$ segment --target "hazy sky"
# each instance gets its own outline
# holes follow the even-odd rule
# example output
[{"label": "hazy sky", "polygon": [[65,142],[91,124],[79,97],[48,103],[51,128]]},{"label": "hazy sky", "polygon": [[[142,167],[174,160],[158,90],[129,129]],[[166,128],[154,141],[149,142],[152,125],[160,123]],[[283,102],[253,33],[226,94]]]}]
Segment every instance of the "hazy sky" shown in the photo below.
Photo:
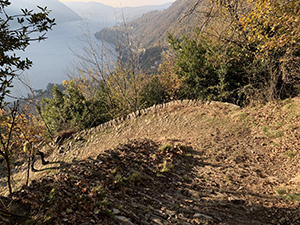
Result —
[{"label": "hazy sky", "polygon": [[147,5],[157,5],[166,3],[170,2],[174,2],[176,0],[59,0],[63,2],[68,2],[72,1],[72,2],[76,1],[81,2],[92,2],[90,1],[99,2],[108,5],[116,7],[136,6]]}]

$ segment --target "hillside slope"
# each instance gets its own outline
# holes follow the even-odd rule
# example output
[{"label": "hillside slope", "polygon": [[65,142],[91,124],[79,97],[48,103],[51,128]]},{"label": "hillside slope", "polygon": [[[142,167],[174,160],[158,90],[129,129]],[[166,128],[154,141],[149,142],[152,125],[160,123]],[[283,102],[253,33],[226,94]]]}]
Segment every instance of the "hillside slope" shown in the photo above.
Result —
[{"label": "hillside slope", "polygon": [[156,10],[162,10],[167,8],[172,4],[170,3],[159,5],[146,6],[136,7],[129,7],[119,8],[113,7],[97,2],[65,2],[65,6],[66,5],[77,13],[84,18],[95,21],[100,22],[105,22],[106,26],[122,23],[123,19],[122,20],[123,14],[127,21],[130,21],[137,18],[141,16],[145,13]]},{"label": "hillside slope", "polygon": [[[144,14],[143,16],[127,24],[129,34],[134,41],[141,44],[143,48],[149,48],[161,45],[166,47],[166,38],[168,33],[172,33],[179,34],[193,30],[196,24],[198,18],[194,16],[190,17],[187,17],[182,20],[179,20],[194,6],[194,1],[182,0],[177,0],[167,9],[163,11],[155,11]],[[115,28],[111,28],[109,29],[105,29],[95,34],[97,38],[101,39],[102,35],[110,31],[115,33]],[[117,28],[119,32],[122,32],[124,28],[121,26]],[[113,42],[116,40],[110,40]]]},{"label": "hillside slope", "polygon": [[[13,195],[15,209],[11,207],[10,215],[1,219],[13,221],[16,225],[22,216],[33,215],[34,220],[40,223],[71,224],[226,224],[300,224],[299,201],[300,169],[298,165],[299,159],[300,116],[299,111],[300,99],[296,98],[279,103],[274,103],[259,107],[242,109],[234,105],[216,102],[203,103],[199,102],[171,102],[166,105],[154,107],[105,124],[93,129],[76,134],[62,145],[48,153],[51,164],[46,166],[37,165],[39,172],[32,174],[33,179],[30,188],[24,188]],[[18,182],[25,173],[23,164],[15,170],[14,180]],[[24,211],[18,211],[21,203]],[[9,200],[3,198],[3,204]],[[4,185],[4,175],[1,180]]]},{"label": "hillside slope", "polygon": [[[176,0],[167,10],[150,12],[137,19],[126,24],[126,28],[122,25],[111,28],[106,28],[96,33],[95,32],[95,37],[100,40],[104,39],[109,42],[110,42],[116,46],[127,42],[127,40],[121,40],[121,37],[126,37],[127,32],[130,38],[130,42],[135,43],[130,47],[136,48],[137,52],[144,52],[141,62],[144,62],[143,69],[146,70],[152,67],[157,67],[158,63],[161,59],[161,52],[168,46],[167,39],[168,32],[177,36],[191,33],[200,23],[200,18],[195,15],[185,17],[188,11],[195,5],[195,1],[185,0]],[[201,3],[205,4],[206,0]],[[120,43],[116,43],[117,39]],[[118,32],[118,38],[116,37]]]},{"label": "hillside slope", "polygon": [[13,15],[17,15],[20,14],[21,10],[22,9],[26,8],[30,10],[34,9],[35,11],[39,11],[38,10],[37,6],[43,7],[47,7],[47,9],[51,10],[51,18],[55,18],[56,22],[59,23],[74,21],[82,20],[82,18],[76,13],[74,11],[58,0],[49,0],[45,1],[37,0],[14,0],[7,10],[9,14]]}]

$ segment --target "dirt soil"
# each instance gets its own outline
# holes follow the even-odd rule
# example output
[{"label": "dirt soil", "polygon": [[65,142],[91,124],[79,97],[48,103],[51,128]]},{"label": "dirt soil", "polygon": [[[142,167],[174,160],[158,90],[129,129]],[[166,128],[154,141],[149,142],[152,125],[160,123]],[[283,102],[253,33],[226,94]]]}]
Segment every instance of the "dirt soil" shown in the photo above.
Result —
[{"label": "dirt soil", "polygon": [[[24,187],[25,164],[18,163],[14,172],[14,183],[16,192],[10,196],[0,198],[0,224],[35,224],[208,224],[300,224],[299,204],[300,198],[299,144],[300,130],[300,99],[296,98],[259,107],[240,108],[231,104],[213,102],[187,106],[179,103],[172,104],[160,110],[102,129],[95,129],[75,135],[61,146],[46,150],[51,164],[44,166],[37,162],[38,172],[31,174],[32,181],[29,187]],[[2,173],[0,180],[3,189],[1,193],[5,195],[5,177]]]}]

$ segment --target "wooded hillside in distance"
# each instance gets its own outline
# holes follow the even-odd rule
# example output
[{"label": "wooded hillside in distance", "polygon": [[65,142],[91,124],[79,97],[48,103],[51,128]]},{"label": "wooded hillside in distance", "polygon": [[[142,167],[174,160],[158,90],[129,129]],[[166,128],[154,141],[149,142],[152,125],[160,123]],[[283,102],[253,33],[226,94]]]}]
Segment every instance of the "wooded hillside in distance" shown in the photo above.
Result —
[{"label": "wooded hillside in distance", "polygon": [[123,22],[123,15],[127,21],[131,21],[140,17],[145,13],[158,10],[160,11],[169,7],[172,3],[168,3],[160,5],[154,5],[134,7],[124,7],[122,8],[109,6],[99,2],[95,2],[91,1],[92,2],[65,2],[64,4],[75,11],[81,16],[86,19],[90,19],[93,21],[97,21],[101,23],[105,23],[106,26],[112,24],[119,24]]},{"label": "wooded hillside in distance", "polygon": [[130,22],[124,21],[126,27],[122,25],[116,27],[103,29],[102,31],[95,33],[95,37],[100,40],[104,39],[112,43],[116,46],[117,34],[118,32],[119,46],[123,44],[122,38],[128,33],[131,41],[133,42],[133,47],[137,49],[140,52],[145,50],[146,51],[142,56],[141,62],[146,70],[153,66],[158,67],[157,63],[161,61],[161,54],[163,50],[167,48],[168,44],[167,39],[168,32],[179,36],[183,33],[191,33],[196,28],[199,23],[198,16],[193,15],[184,17],[195,4],[195,1],[183,0],[177,0],[167,9],[163,11],[155,11],[144,14],[142,17]]}]

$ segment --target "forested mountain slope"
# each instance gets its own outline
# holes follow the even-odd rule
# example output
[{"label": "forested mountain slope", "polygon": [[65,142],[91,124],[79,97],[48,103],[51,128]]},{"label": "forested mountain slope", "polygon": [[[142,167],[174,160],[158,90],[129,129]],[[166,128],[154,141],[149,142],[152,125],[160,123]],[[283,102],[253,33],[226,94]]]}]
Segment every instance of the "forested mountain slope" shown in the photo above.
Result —
[{"label": "forested mountain slope", "polygon": [[[126,24],[128,30],[126,31],[123,30],[124,28],[120,26],[118,30],[126,32],[128,31],[134,41],[143,45],[140,47],[148,48],[160,45],[166,46],[166,35],[169,33],[181,34],[181,33],[193,30],[198,19],[194,17],[187,17],[183,18],[186,13],[193,7],[195,1],[183,0],[177,0],[167,9],[163,11],[158,11],[150,12],[135,20]],[[108,32],[106,29],[94,35],[100,39],[102,33]],[[114,31],[114,28],[111,28],[111,31]]]},{"label": "forested mountain slope", "polygon": [[[51,163],[45,166],[37,164],[38,172],[31,175],[34,180],[29,187],[24,187],[13,195],[13,204],[9,198],[1,198],[2,210],[0,214],[0,220],[17,224],[24,224],[24,218],[33,223],[43,224],[48,223],[63,224],[67,223],[96,224],[226,224],[234,225],[247,224],[300,224],[299,209],[299,148],[298,144],[300,123],[298,110],[300,103],[299,97],[278,103],[270,103],[266,106],[242,108],[228,103],[191,101],[175,102],[153,107],[130,115],[126,118],[114,120],[95,128],[75,134],[59,146],[48,151],[48,159]],[[19,163],[14,173],[15,185],[21,185],[26,166]],[[1,180],[2,185],[5,178],[2,173]]]},{"label": "forested mountain slope", "polygon": [[65,4],[84,18],[95,21],[102,22],[106,22],[106,26],[113,24],[117,24],[123,21],[123,15],[127,21],[131,21],[137,18],[150,11],[158,10],[162,10],[168,8],[172,3],[168,3],[161,5],[154,5],[135,7],[127,7],[121,8],[109,6],[98,2],[94,2],[66,2]]},{"label": "forested mountain slope", "polygon": [[131,47],[135,48],[138,52],[145,52],[141,61],[145,70],[153,66],[157,65],[161,58],[161,51],[167,47],[167,37],[168,33],[174,34],[177,36],[184,34],[188,34],[196,28],[199,22],[199,18],[196,15],[186,16],[189,11],[194,7],[196,1],[184,0],[176,0],[168,9],[161,11],[156,11],[147,13],[141,17],[131,22],[126,22],[126,28],[122,25],[112,28],[107,28],[94,34],[97,39],[104,39],[112,43],[116,46],[126,42],[129,40],[122,40],[122,37],[126,39],[128,33],[130,39],[129,41],[133,43]]}]

